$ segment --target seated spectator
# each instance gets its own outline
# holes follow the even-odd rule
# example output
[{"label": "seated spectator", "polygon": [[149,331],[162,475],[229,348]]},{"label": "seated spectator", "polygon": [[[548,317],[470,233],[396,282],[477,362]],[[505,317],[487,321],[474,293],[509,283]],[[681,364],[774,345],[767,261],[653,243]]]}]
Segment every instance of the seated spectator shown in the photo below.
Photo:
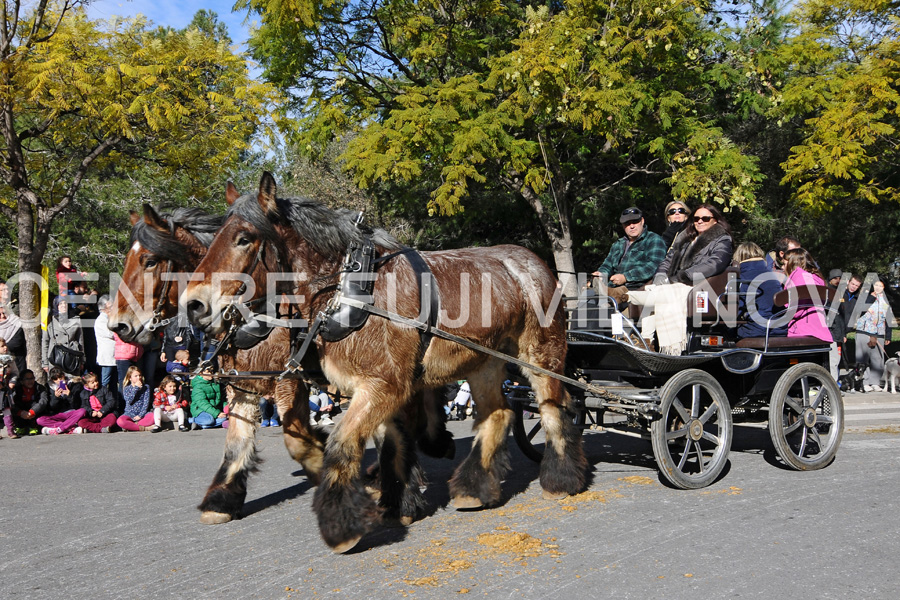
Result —
[{"label": "seated spectator", "polygon": [[[49,382],[49,394],[56,399],[56,414],[49,414],[37,418],[36,423],[42,427],[41,433],[45,435],[56,435],[71,432],[85,415],[85,411],[80,406],[80,401],[77,396],[77,386],[71,386],[62,370],[57,368],[52,368],[48,374]],[[73,393],[72,387],[76,387],[75,393]],[[76,406],[72,405],[74,399]]]},{"label": "seated spectator", "polygon": [[[801,301],[788,326],[787,337],[800,337],[811,336],[829,343],[833,343],[832,335],[828,328],[823,306],[816,307],[811,301]],[[811,255],[804,248],[797,248],[786,251],[784,255],[784,274],[788,277],[783,287],[787,289],[809,285],[824,286],[824,281],[819,272]]]},{"label": "seated spectator", "polygon": [[628,291],[642,288],[653,276],[657,267],[665,256],[666,247],[660,236],[646,229],[642,213],[636,206],[625,210],[620,217],[620,222],[623,226],[625,235],[614,242],[604,262],[592,275],[603,279],[608,289],[603,290],[603,285],[596,291],[600,294],[605,293],[615,300],[618,306],[626,304]]},{"label": "seated spectator", "polygon": [[792,237],[787,236],[779,239],[775,244],[774,250],[770,251],[766,256],[766,263],[772,270],[778,273],[783,273],[784,269],[784,255],[789,250],[800,248],[802,247],[799,241]]},{"label": "seated spectator", "polygon": [[93,373],[86,373],[83,379],[83,388],[80,393],[81,406],[85,411],[85,415],[79,422],[73,433],[110,433],[115,431],[117,418],[116,411],[117,400],[115,393],[106,388],[100,387],[100,379]]},{"label": "seated spectator", "polygon": [[675,200],[668,203],[665,209],[665,216],[667,227],[661,235],[667,251],[670,248],[675,238],[688,224],[688,215],[690,212],[686,204],[680,201]]},{"label": "seated spectator", "polygon": [[881,391],[880,384],[884,371],[884,365],[886,357],[886,346],[890,343],[892,335],[892,325],[894,318],[884,291],[884,285],[879,279],[873,283],[871,294],[862,300],[862,312],[855,324],[856,338],[855,348],[856,356],[856,362],[868,366],[863,383],[864,392]]},{"label": "seated spectator", "polygon": [[651,341],[655,333],[658,339],[660,351],[672,355],[679,355],[685,350],[687,339],[687,298],[694,284],[701,280],[723,272],[732,261],[732,247],[731,228],[717,207],[705,203],[693,211],[687,227],[677,235],[663,262],[659,266],[654,283],[642,291],[630,291],[628,297],[633,304],[652,308],[655,314],[642,316],[642,337]]},{"label": "seated spectator", "polygon": [[0,336],[0,412],[3,416],[3,421],[7,429],[8,436],[13,439],[17,438],[11,412],[12,406],[12,391],[9,385],[10,379],[17,379],[17,375],[18,371],[13,357],[9,353],[5,339]]},{"label": "seated spectator", "polygon": [[314,425],[318,424],[323,425],[333,425],[334,421],[331,419],[330,415],[335,406],[333,400],[325,390],[320,390],[317,388],[312,388],[309,400],[310,412],[310,424]]},{"label": "seated spectator", "polygon": [[738,315],[740,319],[747,321],[737,327],[737,334],[739,338],[777,336],[786,336],[788,326],[770,327],[768,321],[782,308],[774,306],[774,296],[783,289],[779,276],[771,271],[765,261],[765,252],[754,242],[744,242],[739,244],[734,254],[734,262],[739,268],[739,278],[740,282]]},{"label": "seated spectator", "polygon": [[195,428],[205,429],[222,426],[227,427],[227,413],[225,409],[221,385],[213,380],[213,369],[210,365],[202,370],[200,375],[193,378],[191,382],[191,400],[190,407],[193,417],[191,421]]},{"label": "seated spectator", "polygon": [[20,375],[13,393],[12,406],[11,412],[16,436],[31,435],[37,435],[41,432],[36,421],[38,417],[56,412],[57,401],[55,397],[50,396],[45,386],[37,383],[33,371],[26,369]]},{"label": "seated spectator", "polygon": [[[42,337],[42,350],[41,359],[43,369],[48,370],[52,365],[61,368],[68,377],[80,377],[85,364],[84,362],[85,350],[84,346],[81,320],[76,316],[68,316],[69,306],[62,296],[58,296],[53,300],[52,316]],[[80,355],[80,360],[75,360],[70,364],[60,362],[61,356],[56,347],[61,347]]]},{"label": "seated spectator", "polygon": [[123,413],[116,421],[117,425],[124,431],[148,431],[154,424],[154,414],[150,410],[151,402],[149,386],[145,383],[143,375],[138,367],[133,366],[128,369],[123,387],[124,407]]},{"label": "seated spectator", "polygon": [[189,382],[188,368],[190,359],[189,351],[185,349],[180,349],[175,352],[174,360],[166,362],[166,371],[168,375],[171,375],[180,386],[184,385]]},{"label": "seated spectator", "polygon": [[186,432],[190,430],[185,423],[185,410],[188,406],[188,401],[182,397],[178,384],[173,376],[167,375],[160,383],[159,387],[154,396],[153,404],[154,408],[154,424],[150,431],[156,433],[162,431],[162,422],[168,422],[177,423],[179,431]]},{"label": "seated spectator", "polygon": [[276,427],[280,425],[278,412],[272,397],[266,396],[262,396],[259,401],[259,405],[261,417],[261,427]]}]

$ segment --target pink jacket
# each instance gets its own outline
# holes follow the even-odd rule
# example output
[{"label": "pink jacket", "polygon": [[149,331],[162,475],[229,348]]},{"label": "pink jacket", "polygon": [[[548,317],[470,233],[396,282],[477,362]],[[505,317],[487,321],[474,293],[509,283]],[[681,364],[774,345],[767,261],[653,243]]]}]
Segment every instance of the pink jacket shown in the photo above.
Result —
[{"label": "pink jacket", "polygon": [[[830,343],[834,341],[828,328],[823,308],[807,307],[800,307],[796,312],[788,326],[787,337],[796,337],[811,336]],[[807,271],[798,268],[791,273],[784,285],[785,289],[807,285],[813,285],[824,286],[822,278]]]},{"label": "pink jacket", "polygon": [[114,334],[115,342],[114,356],[115,360],[125,360],[135,362],[143,355],[143,347],[141,346],[125,342],[119,336]]}]

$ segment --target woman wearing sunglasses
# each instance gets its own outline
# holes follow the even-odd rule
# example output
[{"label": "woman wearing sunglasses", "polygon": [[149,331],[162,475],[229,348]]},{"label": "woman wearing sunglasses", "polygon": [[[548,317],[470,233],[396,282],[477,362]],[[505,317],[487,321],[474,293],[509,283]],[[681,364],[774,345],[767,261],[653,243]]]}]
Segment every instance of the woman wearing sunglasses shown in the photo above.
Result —
[{"label": "woman wearing sunglasses", "polygon": [[665,218],[667,226],[665,230],[661,235],[667,249],[670,248],[674,239],[688,224],[688,216],[690,211],[684,203],[677,200],[673,200],[666,205],[665,212]]},{"label": "woman wearing sunglasses", "polygon": [[664,260],[658,268],[654,281],[656,285],[648,286],[645,292],[629,292],[629,300],[633,304],[654,308],[655,314],[643,316],[642,334],[645,339],[652,339],[654,332],[658,338],[661,353],[680,355],[686,345],[687,297],[695,283],[723,272],[731,264],[733,248],[731,229],[718,208],[709,204],[703,204],[695,209],[688,220],[688,224],[675,238]]}]

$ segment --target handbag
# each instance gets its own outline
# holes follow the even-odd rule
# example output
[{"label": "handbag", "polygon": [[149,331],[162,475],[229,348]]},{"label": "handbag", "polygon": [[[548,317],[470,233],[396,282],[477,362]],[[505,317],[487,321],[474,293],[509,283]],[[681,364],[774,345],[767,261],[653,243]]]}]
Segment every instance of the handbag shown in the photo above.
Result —
[{"label": "handbag", "polygon": [[58,344],[53,347],[50,354],[49,361],[52,365],[59,368],[68,374],[81,374],[85,356],[83,352],[66,347]]}]

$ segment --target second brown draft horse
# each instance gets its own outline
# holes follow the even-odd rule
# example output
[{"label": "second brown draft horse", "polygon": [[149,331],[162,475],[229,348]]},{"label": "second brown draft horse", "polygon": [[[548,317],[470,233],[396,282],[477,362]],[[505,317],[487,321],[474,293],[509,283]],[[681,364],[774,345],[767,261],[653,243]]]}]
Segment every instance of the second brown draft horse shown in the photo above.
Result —
[{"label": "second brown draft horse", "polygon": [[[131,247],[126,255],[121,283],[111,309],[109,328],[126,341],[139,344],[149,344],[158,324],[176,317],[180,278],[191,273],[204,256],[224,218],[191,208],[178,208],[167,214],[160,214],[149,205],[144,205],[144,215],[132,213]],[[200,506],[203,523],[224,523],[240,516],[246,498],[248,477],[257,467],[256,435],[258,406],[255,397],[238,393],[230,421],[223,459]],[[314,483],[318,481],[326,438],[325,432],[310,426],[307,385],[296,379],[277,381],[273,378],[241,380],[241,386],[259,394],[274,397],[283,429],[284,443],[290,455],[302,465],[307,476]],[[282,369],[290,354],[290,339],[286,329],[277,329],[263,342],[251,349],[225,352],[219,356],[220,367],[229,371],[270,371]]]},{"label": "second brown draft horse", "polygon": [[[450,482],[451,503],[459,509],[494,505],[501,499],[501,481],[509,466],[506,440],[512,414],[501,391],[506,362],[436,337],[424,345],[420,330],[381,316],[370,316],[352,333],[338,341],[316,340],[322,368],[328,379],[351,396],[351,406],[327,441],[320,483],[313,502],[324,541],[337,552],[349,551],[379,521],[381,510],[362,484],[361,461],[367,440],[384,430],[386,440],[405,440],[403,432],[392,432],[399,422],[396,417],[415,408],[414,395],[458,379],[468,379],[477,407],[474,442],[470,454],[457,468]],[[244,303],[264,295],[269,273],[290,272],[297,310],[307,319],[329,310],[348,248],[371,239],[377,256],[372,304],[380,309],[415,321],[419,316],[421,287],[417,272],[399,244],[384,232],[368,232],[356,224],[354,212],[332,210],[308,199],[277,198],[275,178],[265,172],[258,193],[239,196],[230,190],[227,218],[181,298],[193,322],[215,336],[226,328],[223,316],[234,310],[236,298]],[[434,279],[441,305],[436,325],[443,330],[552,372],[563,373],[567,347],[557,281],[545,264],[531,252],[516,245],[421,253]],[[554,498],[584,491],[588,469],[579,435],[565,409],[571,399],[559,379],[525,369],[537,399],[547,440],[539,478],[546,497]]]}]

